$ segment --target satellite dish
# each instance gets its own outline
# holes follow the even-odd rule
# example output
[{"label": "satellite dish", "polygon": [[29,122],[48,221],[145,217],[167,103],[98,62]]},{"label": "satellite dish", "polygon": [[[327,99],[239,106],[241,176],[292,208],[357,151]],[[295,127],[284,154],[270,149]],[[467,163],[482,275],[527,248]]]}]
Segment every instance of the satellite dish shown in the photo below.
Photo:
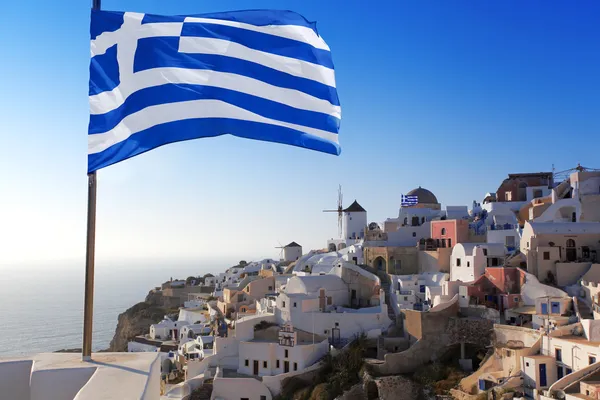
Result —
[{"label": "satellite dish", "polygon": [[379,225],[375,222],[371,222],[368,226],[369,231],[371,231],[379,229]]}]

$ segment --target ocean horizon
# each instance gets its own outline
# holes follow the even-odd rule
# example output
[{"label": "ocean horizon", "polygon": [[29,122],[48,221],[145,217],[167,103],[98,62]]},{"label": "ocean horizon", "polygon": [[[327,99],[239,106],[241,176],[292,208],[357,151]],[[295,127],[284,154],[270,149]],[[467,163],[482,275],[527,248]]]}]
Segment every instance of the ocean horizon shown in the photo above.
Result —
[{"label": "ocean horizon", "polygon": [[[4,286],[0,294],[0,315],[3,321],[0,325],[0,357],[24,356],[42,352],[51,352],[63,349],[82,348],[85,264],[79,262],[42,266],[1,266],[0,273]],[[207,262],[171,261],[133,261],[113,263],[97,262],[95,270],[95,286],[93,340],[93,351],[107,349],[114,334],[119,314],[135,304],[143,301],[150,290],[171,278],[184,279],[188,277],[220,272],[237,262],[224,260]]]}]

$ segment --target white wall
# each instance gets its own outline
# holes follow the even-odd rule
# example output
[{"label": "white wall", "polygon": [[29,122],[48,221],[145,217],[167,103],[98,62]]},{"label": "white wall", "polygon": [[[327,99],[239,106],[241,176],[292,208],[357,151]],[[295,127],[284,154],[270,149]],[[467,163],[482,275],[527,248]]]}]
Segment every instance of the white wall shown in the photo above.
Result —
[{"label": "white wall", "polygon": [[518,229],[496,230],[491,230],[487,229],[487,243],[498,243],[506,246],[506,237],[510,236],[514,237],[514,246],[513,244],[514,249],[520,249],[520,235]]},{"label": "white wall", "polygon": [[22,361],[12,361],[0,362],[0,392],[2,396],[8,399],[19,399],[30,400],[30,375],[33,364],[33,360],[24,360]]},{"label": "white wall", "polygon": [[267,400],[272,400],[272,396],[268,388],[261,382],[253,378],[229,378],[215,377],[213,383],[213,391],[211,396],[211,400],[215,400],[219,398],[226,400],[237,400],[243,398],[247,398],[250,400],[260,400],[261,395],[265,396]]},{"label": "white wall", "polygon": [[69,368],[53,369],[34,371],[31,376],[31,400],[57,400],[74,399],[78,393],[89,380],[97,369],[95,366],[88,368]]},{"label": "white wall", "polygon": [[[313,344],[297,345],[292,347],[288,346],[282,346],[275,342],[239,342],[239,361],[238,372],[244,374],[253,375],[254,361],[257,360],[259,365],[259,376],[265,376],[278,375],[284,373],[284,362],[289,361],[289,372],[301,371],[310,366],[328,352],[329,347],[328,340]],[[288,358],[284,357],[286,349],[288,353]],[[267,368],[264,367],[264,362],[267,362]],[[277,360],[279,360],[279,367],[277,367]],[[248,360],[248,366],[246,366],[246,360]],[[296,369],[293,368],[296,363]]]},{"label": "white wall", "polygon": [[367,212],[344,212],[343,235],[344,239],[356,238],[360,238],[364,237],[364,230],[367,226]]},{"label": "white wall", "polygon": [[387,244],[391,246],[416,246],[418,242],[421,238],[427,239],[431,236],[431,232],[430,223],[426,223],[420,226],[409,226],[399,227],[397,231],[387,232],[388,238]]},{"label": "white wall", "polygon": [[128,352],[158,352],[160,348],[153,345],[147,344],[135,342],[136,341],[131,341],[129,342],[128,343]]},{"label": "white wall", "polygon": [[315,333],[322,335],[331,336],[331,329],[336,327],[337,322],[341,338],[352,338],[357,334],[370,331],[374,329],[380,329],[384,331],[390,326],[391,322],[387,314],[387,305],[384,304],[381,306],[362,309],[363,313],[341,313],[303,312],[299,309],[291,311],[276,310],[277,319],[279,323],[291,321],[294,327],[309,332],[313,332],[313,323]]},{"label": "white wall", "polygon": [[295,261],[299,259],[302,255],[302,247],[285,247],[283,250],[283,255],[284,261]]}]

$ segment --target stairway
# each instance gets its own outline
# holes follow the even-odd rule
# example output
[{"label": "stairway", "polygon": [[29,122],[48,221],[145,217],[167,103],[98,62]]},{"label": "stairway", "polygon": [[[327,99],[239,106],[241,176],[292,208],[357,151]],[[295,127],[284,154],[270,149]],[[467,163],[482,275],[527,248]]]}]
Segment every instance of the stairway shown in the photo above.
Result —
[{"label": "stairway", "polygon": [[593,313],[589,306],[584,300],[580,299],[579,298],[577,304],[580,315],[584,319],[594,319]]}]

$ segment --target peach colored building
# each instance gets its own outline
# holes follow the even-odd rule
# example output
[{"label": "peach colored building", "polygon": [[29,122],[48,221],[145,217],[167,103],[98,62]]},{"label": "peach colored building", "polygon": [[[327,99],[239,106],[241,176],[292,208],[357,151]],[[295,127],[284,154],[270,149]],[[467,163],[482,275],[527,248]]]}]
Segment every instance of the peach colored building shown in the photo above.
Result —
[{"label": "peach colored building", "polygon": [[435,242],[436,246],[444,248],[448,247],[450,248],[459,243],[465,243],[469,241],[469,224],[467,220],[455,220],[447,220],[431,221],[431,237]]}]

